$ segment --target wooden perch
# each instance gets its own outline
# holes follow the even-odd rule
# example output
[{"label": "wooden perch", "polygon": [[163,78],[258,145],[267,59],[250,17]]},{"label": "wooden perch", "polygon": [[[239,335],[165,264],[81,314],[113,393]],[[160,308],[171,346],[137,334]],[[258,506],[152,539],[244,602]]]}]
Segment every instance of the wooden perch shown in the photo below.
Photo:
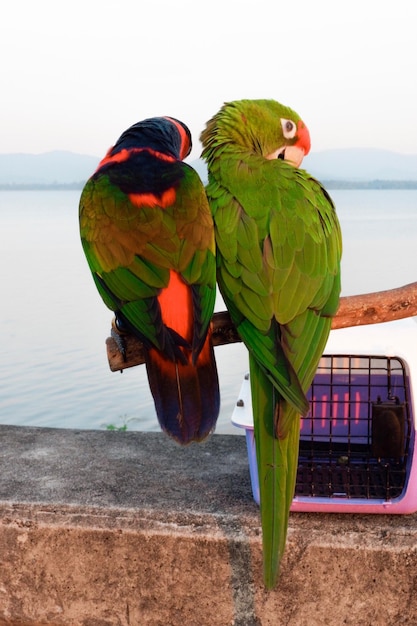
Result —
[{"label": "wooden perch", "polygon": [[361,325],[373,324],[396,320],[417,315],[417,281],[401,287],[389,290],[345,297],[341,298],[338,311],[332,322],[332,329],[336,329],[356,326]]},{"label": "wooden perch", "polygon": [[[341,297],[338,311],[332,322],[332,329],[337,329],[361,325],[374,324],[400,319],[417,315],[417,282],[394,289],[360,295]],[[126,358],[124,359],[114,338],[110,337],[106,339],[108,361],[112,371],[118,371],[144,363],[144,349],[142,343],[133,335],[122,335],[126,351]],[[241,340],[231,320],[228,311],[214,313],[211,324],[213,345],[218,346],[242,341]],[[112,334],[116,332],[113,327]]]}]

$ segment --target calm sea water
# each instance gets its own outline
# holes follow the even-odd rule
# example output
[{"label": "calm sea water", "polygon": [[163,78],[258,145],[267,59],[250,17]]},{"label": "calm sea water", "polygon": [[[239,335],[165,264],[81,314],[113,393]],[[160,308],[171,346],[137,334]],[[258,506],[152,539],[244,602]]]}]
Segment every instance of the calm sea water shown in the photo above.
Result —
[{"label": "calm sea water", "polygon": [[[2,191],[0,195],[0,235],[1,299],[0,318],[2,357],[0,364],[0,423],[6,424],[94,429],[127,425],[130,430],[159,430],[144,366],[128,369],[123,374],[111,372],[108,366],[105,344],[112,316],[100,300],[88,270],[79,241],[78,224],[78,191]],[[336,203],[344,237],[343,278],[343,296],[398,287],[417,280],[417,191],[400,190],[376,191],[331,191]],[[246,350],[242,344],[216,347],[222,398],[222,407],[217,429],[219,433],[238,432],[230,423],[230,418],[244,375],[248,368]],[[223,307],[220,297],[216,309],[220,311]]]}]

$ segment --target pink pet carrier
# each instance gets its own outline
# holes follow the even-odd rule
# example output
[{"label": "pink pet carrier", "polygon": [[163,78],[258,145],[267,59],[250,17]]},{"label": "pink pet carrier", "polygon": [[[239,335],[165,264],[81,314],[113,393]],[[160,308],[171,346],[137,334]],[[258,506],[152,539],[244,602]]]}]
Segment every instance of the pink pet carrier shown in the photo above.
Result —
[{"label": "pink pet carrier", "polygon": [[[292,506],[292,511],[310,511],[380,513],[410,513],[417,510],[417,460],[415,453],[416,435],[417,353],[417,317],[391,322],[332,331],[308,396],[311,408],[308,416],[302,420],[299,450],[299,461],[295,493]],[[259,489],[250,392],[249,376],[246,376],[232,418],[233,425],[245,428],[252,488],[254,499],[259,505]]]}]

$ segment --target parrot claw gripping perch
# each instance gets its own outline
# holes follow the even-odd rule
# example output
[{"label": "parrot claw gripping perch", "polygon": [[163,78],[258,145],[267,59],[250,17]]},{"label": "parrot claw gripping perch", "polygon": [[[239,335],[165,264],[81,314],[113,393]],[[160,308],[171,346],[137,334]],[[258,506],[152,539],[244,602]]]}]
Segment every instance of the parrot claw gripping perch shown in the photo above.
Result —
[{"label": "parrot claw gripping perch", "polygon": [[115,316],[112,321],[111,329],[110,334],[111,338],[115,341],[117,348],[121,355],[124,363],[128,362],[127,361],[127,347],[125,337],[127,330],[123,328],[122,322]]}]

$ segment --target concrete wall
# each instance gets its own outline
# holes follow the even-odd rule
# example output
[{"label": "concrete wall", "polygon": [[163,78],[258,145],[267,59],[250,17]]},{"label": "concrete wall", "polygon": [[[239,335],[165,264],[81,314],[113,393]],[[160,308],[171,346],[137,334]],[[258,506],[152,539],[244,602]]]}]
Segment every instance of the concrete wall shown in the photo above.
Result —
[{"label": "concrete wall", "polygon": [[288,544],[278,589],[267,593],[262,584],[260,531],[257,505],[252,501],[244,437],[236,436],[213,436],[206,444],[181,448],[159,433],[129,433],[23,428],[0,426],[0,625],[139,626],[242,626],[389,625],[417,624],[417,516],[369,516],[305,514],[291,514]]}]

